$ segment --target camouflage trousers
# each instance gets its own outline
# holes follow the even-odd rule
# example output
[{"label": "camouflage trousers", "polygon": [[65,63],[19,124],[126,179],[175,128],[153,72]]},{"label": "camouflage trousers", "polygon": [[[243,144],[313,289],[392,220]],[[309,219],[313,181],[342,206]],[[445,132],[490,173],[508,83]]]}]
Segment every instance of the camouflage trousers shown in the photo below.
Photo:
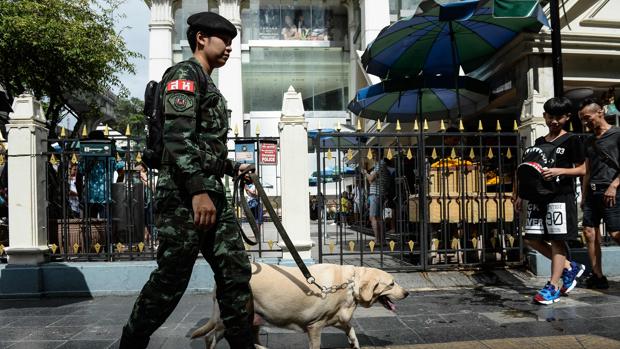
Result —
[{"label": "camouflage trousers", "polygon": [[158,190],[156,201],[157,208],[156,225],[158,230],[159,246],[157,253],[157,269],[152,272],[136,301],[132,312],[123,332],[123,337],[148,340],[151,334],[162,325],[177,305],[187,287],[199,249],[213,270],[217,288],[216,295],[221,313],[221,317],[226,327],[225,337],[230,343],[230,338],[252,342],[250,325],[252,319],[246,306],[251,297],[249,282],[251,274],[251,267],[233,213],[224,195],[209,193],[217,211],[217,222],[215,227],[208,231],[197,230],[194,225],[190,199],[181,197],[176,190],[166,193],[165,189]]}]

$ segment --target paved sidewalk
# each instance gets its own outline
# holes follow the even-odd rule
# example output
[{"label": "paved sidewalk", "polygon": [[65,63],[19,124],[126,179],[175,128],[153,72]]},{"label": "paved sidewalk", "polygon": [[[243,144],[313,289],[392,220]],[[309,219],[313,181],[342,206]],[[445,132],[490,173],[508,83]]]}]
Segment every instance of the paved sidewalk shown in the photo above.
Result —
[{"label": "paved sidewalk", "polygon": [[[542,306],[531,303],[532,295],[544,282],[519,271],[500,271],[489,273],[412,273],[395,275],[399,282],[414,291],[411,296],[397,304],[397,313],[392,313],[379,306],[368,309],[358,308],[353,323],[363,348],[519,348],[620,348],[620,280],[611,280],[611,288],[603,292],[577,288],[560,302],[550,306]],[[111,296],[90,298],[62,298],[35,300],[0,300],[0,348],[87,348],[115,348],[122,327],[128,316],[135,296]],[[212,306],[210,294],[187,294],[167,322],[153,335],[150,348],[204,348],[204,341],[188,339],[192,331],[207,321]],[[307,348],[306,335],[275,328],[264,328],[261,336],[263,343],[272,349],[285,348]],[[346,336],[338,330],[328,329],[323,332],[322,348],[347,348]],[[481,280],[464,287],[456,287],[463,280]],[[417,284],[416,279],[430,280],[424,285]],[[229,348],[223,341],[217,348]]]}]

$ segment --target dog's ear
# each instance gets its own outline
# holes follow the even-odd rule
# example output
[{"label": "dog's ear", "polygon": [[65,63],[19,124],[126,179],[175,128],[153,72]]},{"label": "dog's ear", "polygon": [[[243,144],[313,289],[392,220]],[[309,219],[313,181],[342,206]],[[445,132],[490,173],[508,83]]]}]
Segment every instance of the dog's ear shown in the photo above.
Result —
[{"label": "dog's ear", "polygon": [[370,304],[373,298],[376,289],[378,285],[377,281],[371,280],[363,284],[360,290],[360,296],[363,302],[369,304]]}]

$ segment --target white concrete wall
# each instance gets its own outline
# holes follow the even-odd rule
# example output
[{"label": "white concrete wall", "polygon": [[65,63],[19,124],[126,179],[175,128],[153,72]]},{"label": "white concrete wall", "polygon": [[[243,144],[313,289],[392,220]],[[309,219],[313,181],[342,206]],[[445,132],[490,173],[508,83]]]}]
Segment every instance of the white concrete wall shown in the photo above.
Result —
[{"label": "white concrete wall", "polygon": [[[614,73],[620,70],[620,51],[618,47],[620,43],[620,0],[567,0],[564,6],[566,10],[560,9],[564,79],[566,89],[577,87],[584,87],[605,88],[620,85],[620,74]],[[547,14],[549,10],[547,5]]]},{"label": "white concrete wall", "polygon": [[365,49],[369,43],[373,41],[384,27],[390,24],[389,0],[360,0],[362,28],[362,49]]},{"label": "white concrete wall", "polygon": [[[566,15],[562,8],[560,9],[561,25],[562,32],[571,33],[587,33],[608,35],[614,37],[620,36],[620,17],[617,15],[620,14],[620,1],[616,0],[567,0],[564,5],[566,11]],[[547,13],[550,12],[547,5]],[[567,26],[567,19],[569,23]]]},{"label": "white concrete wall", "polygon": [[359,47],[354,41],[354,37],[357,30],[359,20],[356,15],[358,8],[358,2],[351,0],[344,4],[347,8],[348,24],[348,33],[347,33],[349,53],[349,93],[348,100],[354,99],[357,89],[357,61],[358,57],[356,52]]},{"label": "white concrete wall", "polygon": [[[279,125],[280,135],[280,156],[282,163],[281,171],[282,195],[282,223],[299,253],[302,259],[310,259],[313,243],[310,235],[309,194],[307,177],[300,175],[308,172],[306,156],[307,152],[307,124],[304,119],[304,111],[301,94],[295,92],[292,85],[284,95],[281,120]],[[280,241],[279,245],[284,250],[283,259],[292,259],[291,255],[284,249],[284,244]]]},{"label": "white concrete wall", "polygon": [[231,131],[228,137],[233,137],[234,126],[238,124],[239,136],[244,136],[243,131],[243,97],[242,74],[241,49],[241,35],[242,27],[240,17],[240,7],[239,0],[220,0],[219,9],[219,14],[231,21],[237,28],[238,34],[234,39],[232,43],[232,51],[226,65],[220,68],[218,72],[218,88],[228,102],[228,107],[231,111],[230,127]]},{"label": "white concrete wall", "polygon": [[150,8],[151,19],[149,25],[149,80],[159,81],[166,69],[172,65],[172,32],[174,25],[174,21],[172,5],[173,0],[152,0]]},{"label": "white concrete wall", "polygon": [[9,211],[9,234],[10,246],[7,250],[9,264],[17,264],[34,265],[44,262],[48,253],[47,204],[46,200],[47,180],[46,174],[47,156],[42,155],[47,151],[47,132],[44,115],[40,102],[30,95],[20,95],[14,102],[12,107],[14,111],[9,117],[9,122],[6,126],[8,133],[10,165],[8,169]]}]

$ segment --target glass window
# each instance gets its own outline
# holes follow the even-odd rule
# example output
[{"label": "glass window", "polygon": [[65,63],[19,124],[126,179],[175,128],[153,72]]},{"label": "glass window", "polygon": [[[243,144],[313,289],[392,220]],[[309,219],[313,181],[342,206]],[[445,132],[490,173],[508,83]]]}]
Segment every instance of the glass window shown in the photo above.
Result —
[{"label": "glass window", "polygon": [[174,14],[174,22],[173,43],[178,43],[182,40],[187,40],[186,33],[188,25],[187,24],[187,18],[191,15],[195,13],[206,11],[208,10],[208,5],[206,0],[185,0],[177,2],[179,5]]},{"label": "glass window", "polygon": [[281,21],[281,9],[279,5],[267,4],[259,8],[259,37],[263,39],[279,39],[280,35]]},{"label": "glass window", "polygon": [[398,15],[400,8],[400,0],[389,0],[390,15],[393,16],[398,16]]},{"label": "glass window", "polygon": [[286,0],[250,0],[248,7],[241,9],[241,17],[243,29],[242,38],[242,43],[246,43],[250,40],[318,40],[343,41],[347,28],[347,12],[340,0],[297,0],[293,2]]},{"label": "glass window", "polygon": [[[193,52],[191,50],[189,46],[182,46],[182,60],[187,60],[193,56]],[[178,63],[177,61],[176,63]]]},{"label": "glass window", "polygon": [[[391,19],[394,21],[399,20],[397,19],[408,17],[414,15],[418,7],[422,0],[389,0],[390,11]],[[438,0],[437,2],[441,3],[443,0]]]},{"label": "glass window", "polygon": [[272,48],[251,47],[249,54],[249,58],[245,60],[242,66],[244,105],[244,112],[257,111],[272,111],[281,110],[283,93],[292,85],[296,91],[302,94],[305,111],[329,111],[344,110],[347,106],[349,70],[348,54],[340,48],[270,47]]}]

